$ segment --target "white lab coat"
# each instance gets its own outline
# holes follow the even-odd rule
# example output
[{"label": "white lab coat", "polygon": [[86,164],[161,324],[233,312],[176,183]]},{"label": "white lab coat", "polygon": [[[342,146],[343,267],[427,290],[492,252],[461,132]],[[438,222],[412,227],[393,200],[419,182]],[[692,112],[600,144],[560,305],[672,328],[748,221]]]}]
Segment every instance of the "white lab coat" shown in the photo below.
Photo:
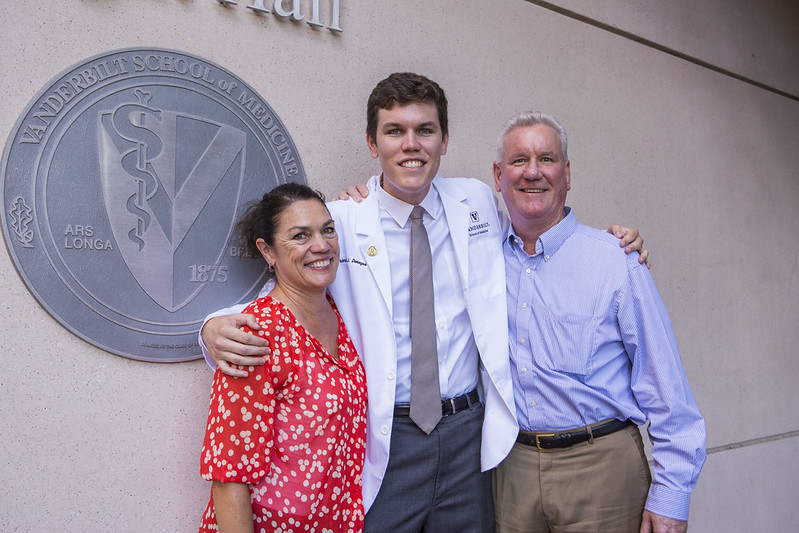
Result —
[{"label": "white lab coat", "polygon": [[[463,293],[480,356],[480,395],[486,405],[482,436],[481,464],[484,471],[493,468],[509,453],[518,432],[509,363],[505,271],[501,246],[502,230],[498,217],[496,200],[488,186],[479,180],[460,178],[436,177],[433,182],[441,198],[452,240]],[[377,194],[371,194],[361,202],[333,202],[327,205],[335,221],[339,240],[341,261],[335,283],[329,288],[365,366],[368,390],[367,451],[363,477],[364,506],[368,511],[376,496],[388,464],[394,403],[397,359],[393,328],[391,284],[385,238],[381,227]],[[378,185],[377,175],[368,182],[372,191]]]}]

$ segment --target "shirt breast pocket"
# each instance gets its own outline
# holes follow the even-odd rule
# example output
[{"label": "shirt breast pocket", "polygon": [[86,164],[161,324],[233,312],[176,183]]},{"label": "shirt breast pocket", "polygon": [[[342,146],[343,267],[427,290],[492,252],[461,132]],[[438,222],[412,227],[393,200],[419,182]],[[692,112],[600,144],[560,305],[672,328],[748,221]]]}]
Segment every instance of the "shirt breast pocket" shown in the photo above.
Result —
[{"label": "shirt breast pocket", "polygon": [[540,341],[543,348],[535,353],[536,362],[542,366],[556,371],[584,376],[590,373],[595,337],[598,325],[598,319],[592,316],[547,309],[544,314]]}]

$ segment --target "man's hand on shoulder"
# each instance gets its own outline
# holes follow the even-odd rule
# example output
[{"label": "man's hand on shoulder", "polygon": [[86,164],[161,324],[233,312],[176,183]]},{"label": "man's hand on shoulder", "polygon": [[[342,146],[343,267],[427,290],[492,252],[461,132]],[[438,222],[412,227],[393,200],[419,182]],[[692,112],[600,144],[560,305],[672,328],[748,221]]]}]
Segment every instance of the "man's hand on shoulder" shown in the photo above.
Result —
[{"label": "man's hand on shoulder", "polygon": [[261,337],[242,331],[239,327],[246,326],[255,331],[260,330],[260,325],[255,316],[247,314],[234,314],[212,318],[207,321],[202,329],[201,334],[209,354],[222,372],[228,375],[236,377],[245,377],[249,374],[244,370],[236,369],[231,365],[252,366],[264,365],[265,361],[264,357],[270,353],[267,340]]},{"label": "man's hand on shoulder", "polygon": [[336,199],[339,200],[345,200],[352,199],[358,203],[365,199],[369,194],[368,185],[360,183],[353,186],[347,187],[346,191],[339,192]]},{"label": "man's hand on shoulder", "polygon": [[687,530],[687,521],[676,520],[644,510],[640,533],[685,533]]},{"label": "man's hand on shoulder", "polygon": [[616,237],[621,239],[620,246],[625,248],[625,252],[629,254],[634,251],[639,251],[639,263],[645,263],[647,267],[651,269],[649,261],[649,252],[643,246],[643,239],[640,235],[638,229],[629,227],[622,226],[617,224],[612,224],[607,231]]}]

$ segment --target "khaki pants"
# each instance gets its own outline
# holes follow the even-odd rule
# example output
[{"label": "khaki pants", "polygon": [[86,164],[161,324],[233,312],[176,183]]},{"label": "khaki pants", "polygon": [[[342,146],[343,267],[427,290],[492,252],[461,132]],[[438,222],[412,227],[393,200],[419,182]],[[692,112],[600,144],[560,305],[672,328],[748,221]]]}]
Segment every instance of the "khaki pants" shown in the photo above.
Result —
[{"label": "khaki pants", "polygon": [[630,426],[612,434],[567,448],[547,450],[516,443],[508,457],[497,468],[494,475],[494,492],[496,528],[497,533],[596,533],[638,532],[651,478],[639,430],[636,426]]}]

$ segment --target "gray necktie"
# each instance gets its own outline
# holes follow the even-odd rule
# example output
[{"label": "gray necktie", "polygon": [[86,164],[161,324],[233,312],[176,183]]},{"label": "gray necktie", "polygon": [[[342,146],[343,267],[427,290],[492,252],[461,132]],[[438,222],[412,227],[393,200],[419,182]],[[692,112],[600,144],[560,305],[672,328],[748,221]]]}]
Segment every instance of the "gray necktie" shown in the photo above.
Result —
[{"label": "gray necktie", "polygon": [[410,417],[422,431],[428,434],[433,430],[442,416],[441,400],[439,386],[435,323],[432,261],[431,251],[426,230],[421,219],[425,209],[418,205],[413,208],[411,215],[411,245],[410,262],[411,276],[410,293],[410,330],[412,350],[411,361],[411,394]]}]

